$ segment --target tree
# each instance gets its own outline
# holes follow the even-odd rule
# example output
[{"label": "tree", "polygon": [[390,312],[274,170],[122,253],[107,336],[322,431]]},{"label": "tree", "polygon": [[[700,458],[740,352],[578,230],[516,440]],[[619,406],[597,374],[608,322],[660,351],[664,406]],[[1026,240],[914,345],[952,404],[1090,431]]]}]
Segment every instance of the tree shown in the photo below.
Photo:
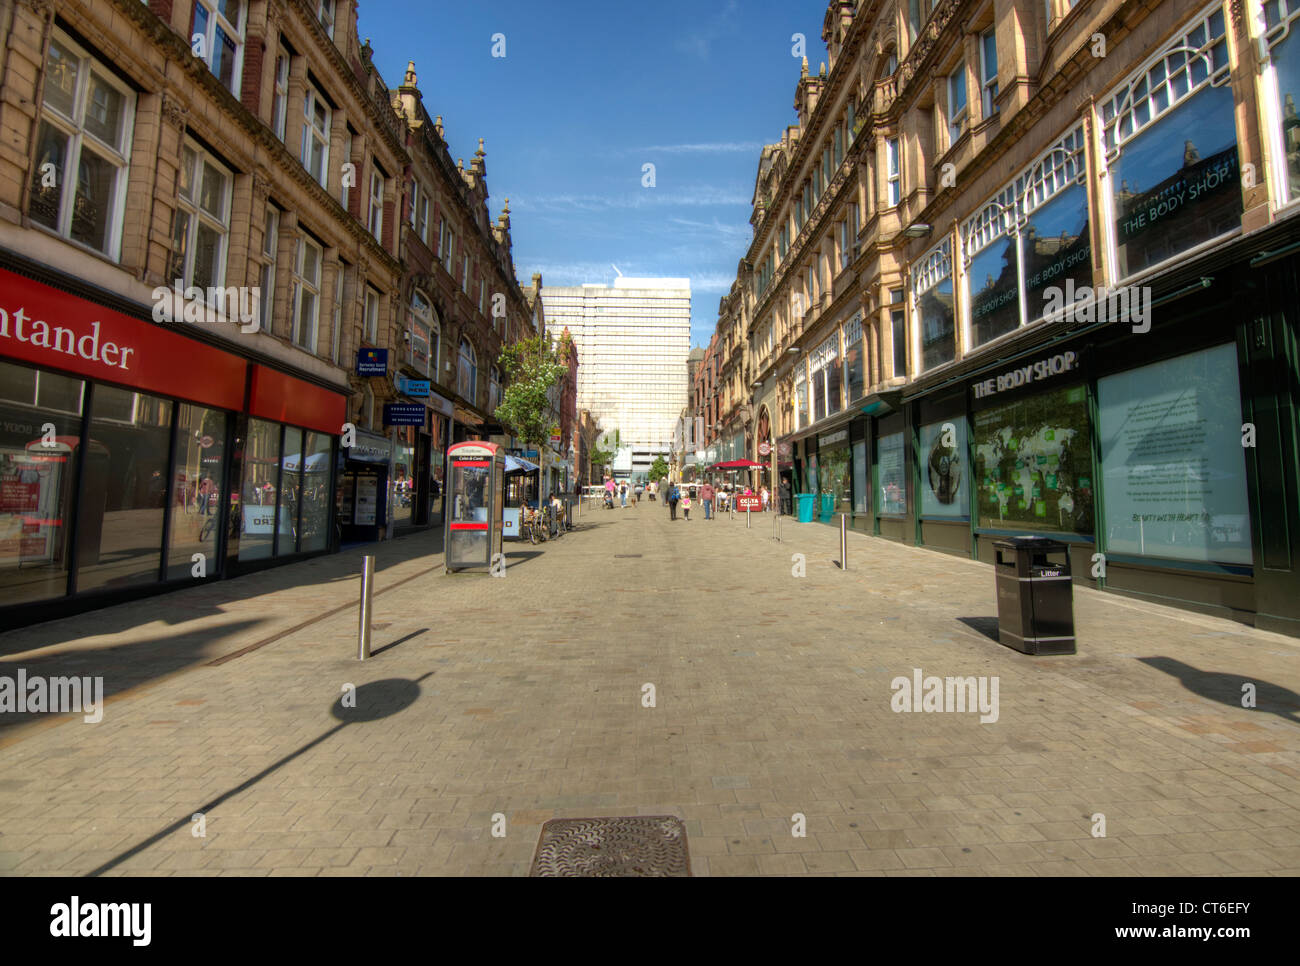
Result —
[{"label": "tree", "polygon": [[666,478],[668,474],[668,466],[661,454],[656,457],[649,470],[649,478],[652,480],[658,480]]},{"label": "tree", "polygon": [[549,392],[563,377],[568,370],[567,360],[571,343],[564,339],[557,343],[546,334],[538,334],[504,348],[499,360],[507,380],[500,404],[493,415],[518,438],[528,444],[539,447],[547,443],[555,423]]}]

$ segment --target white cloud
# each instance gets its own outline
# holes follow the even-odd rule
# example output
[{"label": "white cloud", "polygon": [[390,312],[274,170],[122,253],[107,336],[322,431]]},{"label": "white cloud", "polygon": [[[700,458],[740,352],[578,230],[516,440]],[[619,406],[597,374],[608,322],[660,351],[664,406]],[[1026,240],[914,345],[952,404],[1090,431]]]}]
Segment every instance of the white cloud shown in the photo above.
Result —
[{"label": "white cloud", "polygon": [[653,207],[672,207],[751,206],[751,197],[734,189],[726,189],[710,186],[700,186],[679,191],[667,191],[656,188],[634,188],[623,194],[611,195],[579,194],[558,194],[511,197],[512,210],[557,211],[602,211],[614,209],[639,209]]},{"label": "white cloud", "polygon": [[759,142],[711,142],[707,143],[686,143],[670,145],[656,145],[630,150],[626,153],[739,153],[759,151],[764,145]]}]

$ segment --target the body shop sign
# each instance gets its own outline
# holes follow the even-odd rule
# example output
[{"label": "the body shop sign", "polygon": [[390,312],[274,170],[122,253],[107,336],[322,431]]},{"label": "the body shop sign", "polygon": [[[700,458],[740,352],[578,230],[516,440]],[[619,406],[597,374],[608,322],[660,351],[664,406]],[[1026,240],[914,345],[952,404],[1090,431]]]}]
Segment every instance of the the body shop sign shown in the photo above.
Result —
[{"label": "the body shop sign", "polygon": [[1012,369],[1000,375],[973,384],[974,398],[979,399],[991,396],[1004,391],[1020,388],[1076,370],[1079,355],[1073,351],[1065,351],[1030,364]]},{"label": "the body shop sign", "polygon": [[242,358],[154,325],[0,268],[0,356],[214,406],[238,411],[243,405],[246,362]]}]

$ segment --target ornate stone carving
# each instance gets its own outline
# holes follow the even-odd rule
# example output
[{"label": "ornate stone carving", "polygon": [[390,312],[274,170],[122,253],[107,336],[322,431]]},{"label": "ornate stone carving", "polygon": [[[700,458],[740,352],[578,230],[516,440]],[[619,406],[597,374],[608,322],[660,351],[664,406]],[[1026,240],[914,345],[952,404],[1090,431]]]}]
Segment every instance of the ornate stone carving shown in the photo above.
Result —
[{"label": "ornate stone carving", "polygon": [[253,173],[252,188],[254,202],[259,206],[264,206],[268,200],[271,188],[271,183],[264,171],[258,170]]},{"label": "ornate stone carving", "polygon": [[44,19],[48,19],[55,7],[54,0],[20,0],[21,4],[28,7],[36,14]]},{"label": "ornate stone carving", "polygon": [[161,117],[166,123],[183,131],[187,125],[189,110],[173,93],[165,92],[162,94],[161,109]]}]

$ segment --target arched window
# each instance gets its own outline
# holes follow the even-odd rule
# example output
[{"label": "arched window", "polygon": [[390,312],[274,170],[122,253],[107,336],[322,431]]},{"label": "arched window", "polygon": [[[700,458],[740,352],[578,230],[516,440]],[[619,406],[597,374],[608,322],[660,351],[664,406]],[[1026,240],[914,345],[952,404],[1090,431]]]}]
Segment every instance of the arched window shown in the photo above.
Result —
[{"label": "arched window", "polygon": [[499,369],[493,365],[490,370],[490,386],[488,410],[489,413],[494,413],[497,407],[501,404],[502,398],[502,388]]},{"label": "arched window", "polygon": [[460,352],[458,376],[458,393],[472,404],[476,404],[477,364],[474,349],[466,338],[462,338],[460,342]]}]

